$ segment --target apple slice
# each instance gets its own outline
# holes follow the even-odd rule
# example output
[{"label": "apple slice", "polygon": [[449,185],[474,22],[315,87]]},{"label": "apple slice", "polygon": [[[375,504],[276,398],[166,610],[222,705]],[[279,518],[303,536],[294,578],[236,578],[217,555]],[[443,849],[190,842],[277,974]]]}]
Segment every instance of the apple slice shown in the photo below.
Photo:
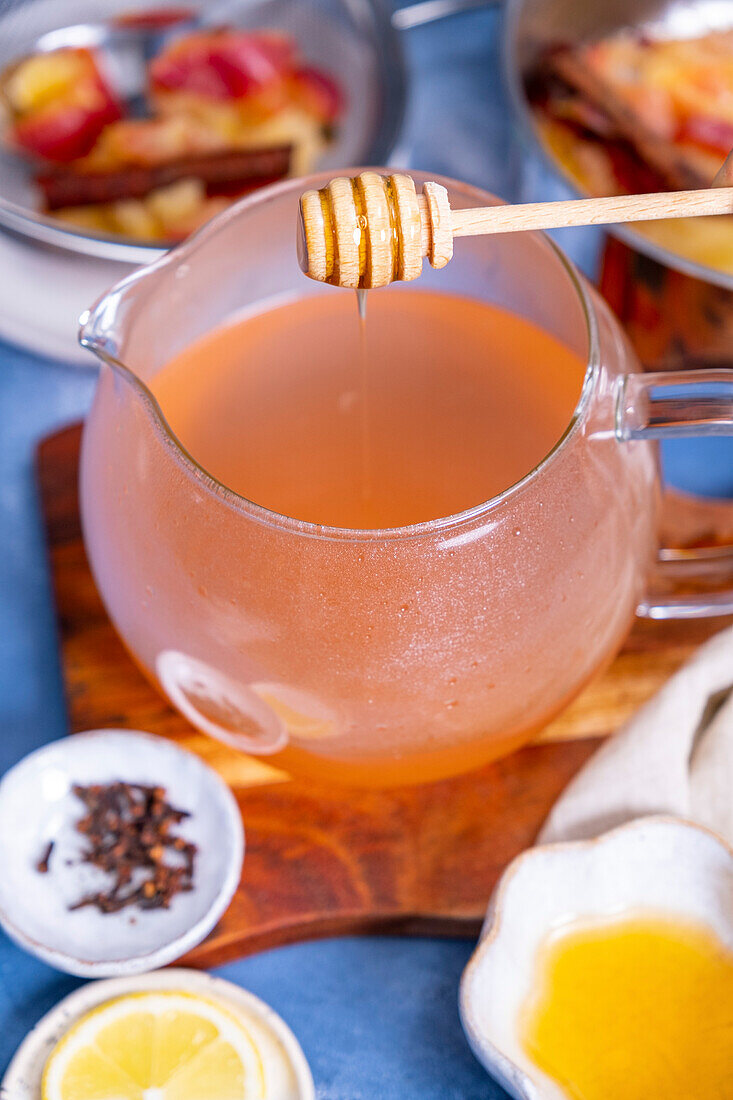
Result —
[{"label": "apple slice", "polygon": [[66,163],[86,155],[92,148],[105,125],[118,117],[120,113],[111,111],[108,103],[94,110],[78,104],[66,104],[52,105],[15,122],[10,129],[10,136],[15,145],[33,156],[55,162]]},{"label": "apple slice", "polygon": [[103,77],[91,52],[84,49],[63,49],[56,51],[32,56],[20,62],[4,81],[4,91],[13,115],[9,132],[11,140],[21,149],[35,156],[54,161],[67,162],[88,153],[104,127],[122,116],[122,107]]},{"label": "apple slice", "polygon": [[341,113],[344,107],[344,95],[338,84],[329,76],[322,71],[312,66],[301,66],[295,70],[290,79],[294,102],[304,110],[320,119],[325,124],[332,124]]},{"label": "apple slice", "polygon": [[180,39],[154,59],[150,67],[151,86],[155,92],[188,92],[214,99],[239,99],[258,92],[272,84],[283,80],[292,63],[293,44],[284,36],[275,34],[222,31],[213,33],[193,34]]}]

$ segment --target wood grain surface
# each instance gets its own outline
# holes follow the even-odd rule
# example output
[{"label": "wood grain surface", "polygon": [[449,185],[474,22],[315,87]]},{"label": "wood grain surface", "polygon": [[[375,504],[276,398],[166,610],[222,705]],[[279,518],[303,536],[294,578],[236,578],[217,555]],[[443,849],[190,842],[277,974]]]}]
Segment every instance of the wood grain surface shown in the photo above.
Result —
[{"label": "wood grain surface", "polygon": [[[309,937],[380,930],[419,934],[477,934],[490,892],[506,863],[532,842],[554,799],[597,746],[597,739],[612,732],[673,673],[698,644],[730,620],[659,624],[638,622],[619,657],[544,734],[541,742],[472,774],[426,786],[382,791],[354,791],[301,782],[199,734],[154,691],[130,658],[109,621],[92,580],[82,543],[76,489],[80,427],[75,425],[41,442],[37,467],[58,615],[61,652],[71,731],[111,726],[146,730],[171,738],[206,759],[233,788],[244,819],[247,849],[242,880],[229,911],[207,940],[186,958],[187,964],[210,967],[259,949]],[[709,518],[690,508],[692,521],[709,523]]]},{"label": "wood grain surface", "polygon": [[659,220],[680,217],[730,214],[733,210],[733,186],[692,190],[540,202],[453,211],[453,236],[466,236],[578,226],[618,224]]}]

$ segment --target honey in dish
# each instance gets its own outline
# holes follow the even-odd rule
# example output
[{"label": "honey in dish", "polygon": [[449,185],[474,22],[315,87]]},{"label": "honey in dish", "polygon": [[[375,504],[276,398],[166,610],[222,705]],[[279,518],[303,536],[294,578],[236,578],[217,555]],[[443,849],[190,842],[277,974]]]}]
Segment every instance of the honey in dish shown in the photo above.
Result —
[{"label": "honey in dish", "polygon": [[195,460],[220,482],[259,505],[294,518],[331,526],[367,529],[403,526],[449,516],[486,501],[527,475],[557,443],[570,422],[582,388],[585,366],[582,359],[547,333],[518,316],[476,300],[438,293],[393,287],[369,293],[367,322],[360,321],[353,294],[336,291],[287,303],[221,328],[182,352],[150,383],[170,426]]},{"label": "honey in dish", "polygon": [[566,930],[552,936],[539,952],[537,988],[521,1013],[522,1044],[531,1061],[560,1085],[570,1100],[733,1100],[733,953],[707,929],[672,918],[651,915]]}]

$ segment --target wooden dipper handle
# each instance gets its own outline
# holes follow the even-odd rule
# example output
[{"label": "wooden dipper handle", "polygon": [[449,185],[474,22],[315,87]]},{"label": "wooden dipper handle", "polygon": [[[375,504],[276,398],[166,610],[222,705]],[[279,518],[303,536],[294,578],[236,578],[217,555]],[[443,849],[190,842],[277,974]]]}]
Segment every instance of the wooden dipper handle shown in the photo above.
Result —
[{"label": "wooden dipper handle", "polygon": [[426,182],[418,195],[412,178],[404,174],[385,176],[366,171],[355,178],[335,178],[324,189],[306,191],[300,201],[301,229],[298,255],[302,270],[312,278],[343,287],[368,289],[385,286],[395,280],[412,280],[421,273],[423,256],[427,256],[432,266],[440,269],[453,257],[453,236],[467,236],[583,225],[613,224],[680,217],[731,214],[733,210],[733,187],[712,187],[707,189],[517,205],[501,205],[451,211],[447,190],[436,182]]}]

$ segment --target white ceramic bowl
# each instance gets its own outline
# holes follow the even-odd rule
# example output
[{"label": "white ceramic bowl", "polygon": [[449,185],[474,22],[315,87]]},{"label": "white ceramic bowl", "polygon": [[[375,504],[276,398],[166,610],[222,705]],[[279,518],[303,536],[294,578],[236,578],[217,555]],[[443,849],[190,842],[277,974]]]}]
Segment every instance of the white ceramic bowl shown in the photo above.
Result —
[{"label": "white ceramic bowl", "polygon": [[[245,837],[235,798],[219,776],[198,757],[161,738],[135,731],[100,730],[69,736],[33,752],[8,771],[0,783],[0,922],[12,939],[22,947],[62,971],[89,977],[137,974],[172,962],[204,939],[224,913],[240,879]],[[178,833],[198,846],[194,890],[175,896],[170,908],[141,911],[132,908],[105,915],[90,906],[71,912],[68,907],[83,895],[107,884],[107,875],[78,861],[85,842],[74,826],[85,811],[71,789],[73,784],[107,783],[118,780],[164,786],[171,804],[192,814],[178,828]],[[50,840],[55,841],[48,874],[38,874],[36,865]]]},{"label": "white ceramic bowl", "polygon": [[184,969],[170,969],[151,973],[140,977],[115,979],[86,984],[64,999],[41,1020],[22,1043],[10,1064],[2,1081],[3,1094],[14,1100],[39,1100],[43,1068],[49,1054],[74,1022],[86,1013],[107,1001],[126,994],[157,990],[180,991],[203,995],[220,1001],[244,1018],[244,1022],[268,1057],[263,1059],[268,1100],[316,1100],[312,1076],[304,1054],[295,1036],[279,1015],[263,1001],[232,983],[195,971]]},{"label": "white ceramic bowl", "polygon": [[521,1048],[517,1027],[521,1007],[532,988],[537,951],[552,930],[573,921],[647,912],[662,913],[703,924],[733,950],[733,851],[712,832],[673,817],[650,817],[637,820],[589,841],[548,845],[527,850],[507,868],[491,900],[481,939],[464,973],[459,996],[463,1027],[476,1056],[516,1100],[567,1100],[567,1094],[533,1065]]}]

